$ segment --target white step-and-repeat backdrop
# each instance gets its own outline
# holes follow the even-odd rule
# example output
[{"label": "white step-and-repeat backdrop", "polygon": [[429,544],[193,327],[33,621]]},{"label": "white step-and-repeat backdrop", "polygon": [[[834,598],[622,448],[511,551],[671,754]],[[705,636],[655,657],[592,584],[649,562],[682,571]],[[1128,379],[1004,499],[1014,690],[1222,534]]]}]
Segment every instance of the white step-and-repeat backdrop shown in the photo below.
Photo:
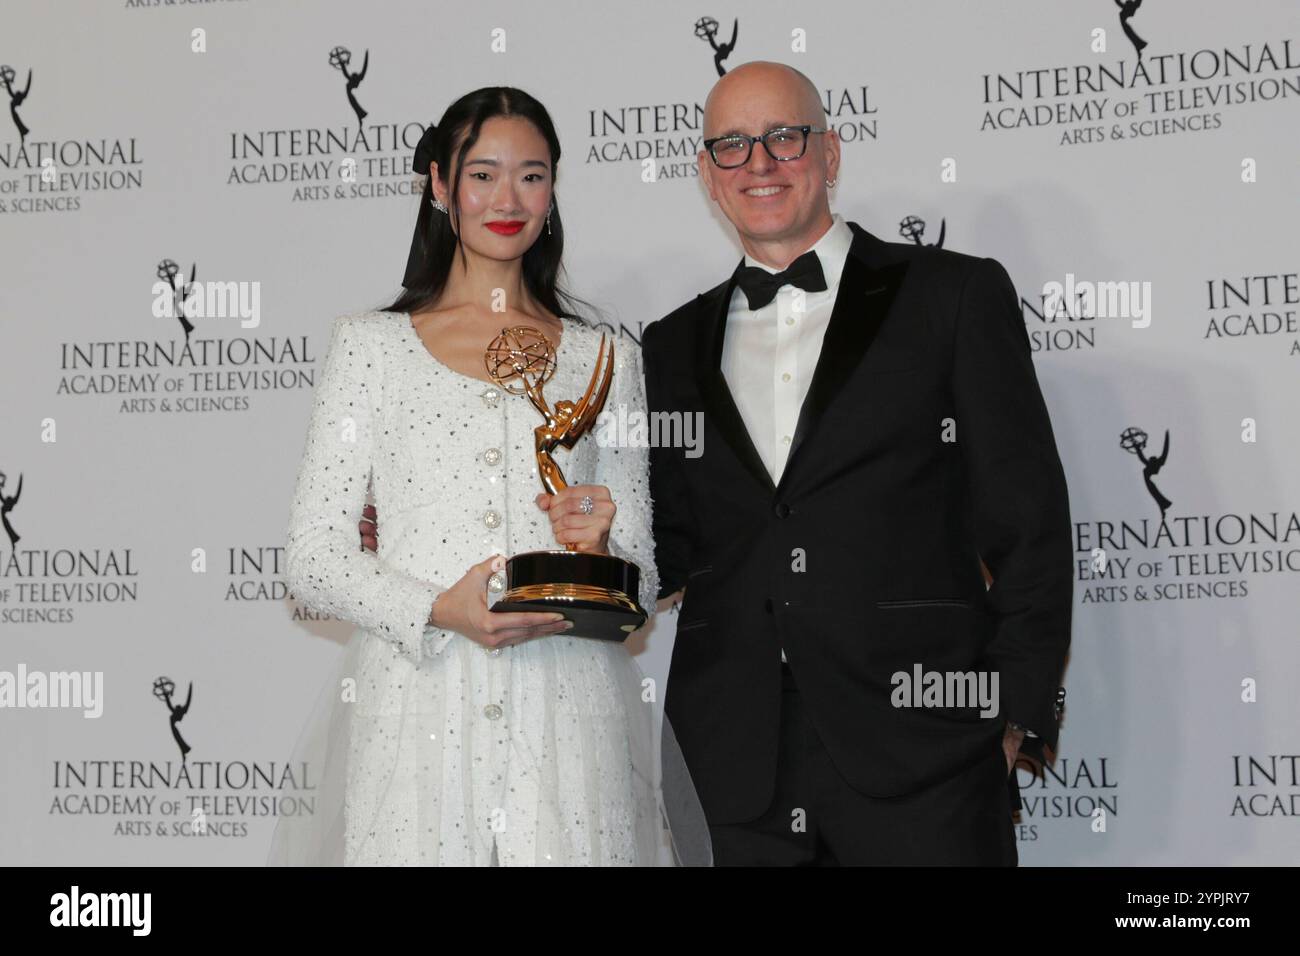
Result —
[{"label": "white step-and-repeat backdrop", "polygon": [[[332,318],[385,303],[398,290],[420,190],[409,160],[422,128],[463,92],[486,85],[519,85],[548,105],[562,137],[558,192],[567,225],[570,284],[627,337],[729,274],[741,251],[696,174],[703,99],[721,71],[758,58],[795,64],[817,83],[845,154],[832,208],[881,237],[998,257],[1014,277],[1068,475],[1077,551],[1076,617],[1060,760],[1040,779],[1020,769],[1025,805],[1017,831],[1023,864],[1278,864],[1300,859],[1300,575],[1299,381],[1300,9],[1293,0],[1049,0],[699,4],[369,2],[6,1],[0,23],[0,322],[0,692],[0,863],[228,865],[263,861],[275,815],[312,812],[314,768],[287,764],[300,726],[350,628],[295,606],[282,580],[286,511]],[[674,639],[671,610],[638,647],[641,667],[662,681]],[[231,283],[232,303],[198,302],[183,320],[161,308],[190,283]],[[40,690],[49,674],[88,674],[84,707],[52,707],[72,685]]]}]

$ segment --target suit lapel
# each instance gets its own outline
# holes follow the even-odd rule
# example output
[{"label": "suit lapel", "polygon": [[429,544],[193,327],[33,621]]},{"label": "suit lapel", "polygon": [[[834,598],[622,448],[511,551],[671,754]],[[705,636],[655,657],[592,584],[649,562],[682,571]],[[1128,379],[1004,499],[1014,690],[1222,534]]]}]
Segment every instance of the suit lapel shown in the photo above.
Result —
[{"label": "suit lapel", "polygon": [[800,450],[871,345],[895,296],[907,266],[905,261],[879,264],[880,241],[851,222],[854,238],[839,283],[836,300],[827,327],[809,390],[802,406],[781,479],[781,488],[787,484]]},{"label": "suit lapel", "polygon": [[705,406],[705,411],[740,462],[770,495],[775,489],[771,476],[748,432],[723,374],[721,364],[728,312],[738,273],[743,264],[743,258],[728,281],[707,293],[697,296],[697,306],[700,313],[697,327],[696,358],[696,378]]}]

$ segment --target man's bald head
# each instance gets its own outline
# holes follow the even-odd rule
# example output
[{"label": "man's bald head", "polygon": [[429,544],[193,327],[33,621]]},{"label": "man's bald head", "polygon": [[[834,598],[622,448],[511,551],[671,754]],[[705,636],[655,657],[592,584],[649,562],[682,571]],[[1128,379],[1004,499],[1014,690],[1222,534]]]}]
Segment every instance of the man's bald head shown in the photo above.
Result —
[{"label": "man's bald head", "polygon": [[768,94],[783,93],[782,99],[795,109],[797,115],[786,118],[771,118],[779,122],[820,125],[825,116],[820,95],[814,83],[802,72],[788,65],[769,61],[753,61],[734,68],[716,82],[706,99],[704,110],[704,136],[708,138],[734,131],[727,124],[736,103],[754,100],[760,90]]}]

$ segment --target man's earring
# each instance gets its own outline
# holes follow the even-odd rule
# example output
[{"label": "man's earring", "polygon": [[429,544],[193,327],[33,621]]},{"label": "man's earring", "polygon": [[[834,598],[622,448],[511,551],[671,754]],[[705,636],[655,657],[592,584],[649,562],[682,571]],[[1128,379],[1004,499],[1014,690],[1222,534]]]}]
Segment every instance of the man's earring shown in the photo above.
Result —
[{"label": "man's earring", "polygon": [[435,197],[431,197],[431,206],[440,212],[447,213],[447,206]]}]

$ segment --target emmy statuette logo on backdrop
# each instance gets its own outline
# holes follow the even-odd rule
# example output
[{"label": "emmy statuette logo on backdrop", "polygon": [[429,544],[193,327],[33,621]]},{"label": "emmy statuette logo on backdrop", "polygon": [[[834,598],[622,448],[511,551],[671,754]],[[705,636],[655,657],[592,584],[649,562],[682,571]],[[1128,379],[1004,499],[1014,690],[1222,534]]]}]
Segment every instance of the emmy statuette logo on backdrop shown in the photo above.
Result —
[{"label": "emmy statuette logo on backdrop", "polygon": [[9,516],[11,511],[15,508],[21,495],[23,477],[19,475],[16,488],[12,495],[5,494],[5,489],[7,478],[5,472],[0,472],[0,522],[9,539],[11,548],[16,546],[21,537],[11,524]]},{"label": "emmy statuette logo on backdrop", "polygon": [[178,724],[187,714],[192,702],[192,694],[193,686],[190,682],[184,704],[179,705],[173,704],[173,696],[176,690],[175,683],[167,676],[161,676],[153,682],[153,695],[168,708],[171,733],[180,750],[183,762],[187,761],[187,756],[191,748],[181,735]]},{"label": "emmy statuette logo on backdrop", "polygon": [[899,232],[902,237],[911,241],[916,245],[937,248],[943,248],[946,231],[946,218],[942,219],[937,241],[930,243],[923,242],[926,226],[925,221],[914,215],[909,215],[899,222]]},{"label": "emmy statuette logo on backdrop", "polygon": [[0,81],[3,85],[10,99],[10,115],[20,136],[20,142],[25,142],[26,135],[31,131],[19,116],[17,111],[26,99],[31,89],[32,72],[29,68],[25,87],[20,90],[15,90],[14,85],[18,72],[8,65],[2,65],[0,69]]}]

